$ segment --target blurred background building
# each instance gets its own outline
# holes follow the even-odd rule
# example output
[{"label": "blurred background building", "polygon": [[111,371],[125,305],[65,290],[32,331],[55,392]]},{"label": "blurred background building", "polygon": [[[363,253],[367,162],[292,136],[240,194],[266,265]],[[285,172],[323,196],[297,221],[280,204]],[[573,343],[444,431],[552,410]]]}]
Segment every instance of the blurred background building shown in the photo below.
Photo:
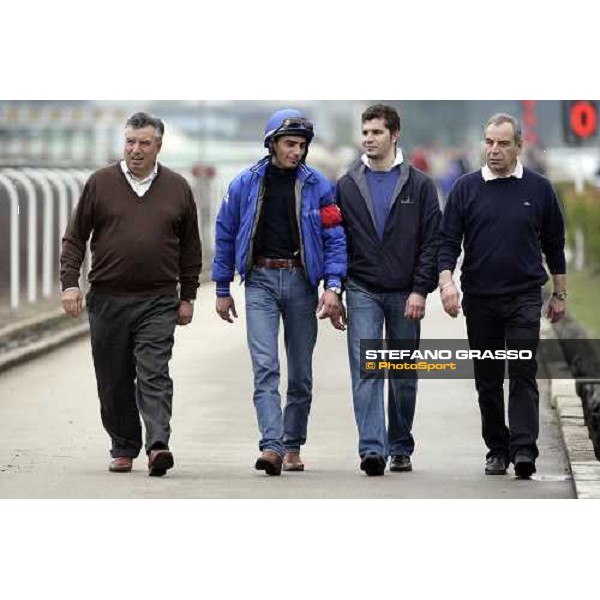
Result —
[{"label": "blurred background building", "polygon": [[[317,135],[311,150],[310,163],[324,170],[333,180],[359,150],[360,136],[359,116],[364,108],[375,101],[135,101],[0,101],[0,164],[36,166],[86,166],[94,169],[121,156],[123,125],[128,115],[138,110],[147,110],[163,118],[167,127],[161,159],[166,164],[178,169],[190,169],[197,164],[214,166],[217,179],[229,180],[233,171],[264,155],[261,142],[264,122],[271,112],[283,106],[303,108],[315,122]],[[415,155],[417,164],[428,167],[434,176],[441,177],[455,159],[461,158],[466,169],[479,166],[482,123],[495,112],[510,112],[525,121],[530,132],[525,159],[560,175],[578,170],[590,177],[598,167],[598,142],[573,147],[565,142],[562,101],[413,101],[388,101],[400,109],[402,117],[401,143],[404,151]]]}]

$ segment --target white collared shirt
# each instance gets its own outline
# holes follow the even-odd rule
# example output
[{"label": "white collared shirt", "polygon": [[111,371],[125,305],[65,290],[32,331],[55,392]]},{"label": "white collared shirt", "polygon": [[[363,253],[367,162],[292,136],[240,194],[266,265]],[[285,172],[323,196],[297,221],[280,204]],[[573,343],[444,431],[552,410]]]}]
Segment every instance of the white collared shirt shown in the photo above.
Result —
[{"label": "white collared shirt", "polygon": [[485,182],[497,179],[502,178],[514,177],[518,179],[522,179],[523,175],[523,165],[517,157],[517,162],[515,168],[512,173],[505,176],[495,175],[491,170],[487,164],[483,166],[481,170],[481,174]]},{"label": "white collared shirt", "polygon": [[[397,148],[396,152],[396,156],[393,164],[391,165],[389,170],[403,163],[403,155],[401,149]],[[361,154],[361,160],[369,169],[373,169],[366,154]]]},{"label": "white collared shirt", "polygon": [[127,180],[135,193],[141,198],[149,189],[158,172],[158,164],[156,161],[152,172],[147,177],[142,180],[135,177],[128,168],[125,160],[121,160],[120,165],[123,172]]}]

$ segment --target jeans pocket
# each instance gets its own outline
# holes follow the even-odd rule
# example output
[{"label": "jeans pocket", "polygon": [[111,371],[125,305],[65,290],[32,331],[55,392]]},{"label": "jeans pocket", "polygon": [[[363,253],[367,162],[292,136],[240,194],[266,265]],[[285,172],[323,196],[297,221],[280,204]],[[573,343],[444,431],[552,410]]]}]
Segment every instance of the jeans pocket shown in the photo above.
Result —
[{"label": "jeans pocket", "polygon": [[358,285],[351,279],[347,279],[345,285],[345,289],[351,291],[359,291],[360,289]]},{"label": "jeans pocket", "polygon": [[264,279],[265,275],[266,268],[255,265],[254,264],[247,274],[245,280],[245,286],[247,287],[255,285],[259,282]]}]

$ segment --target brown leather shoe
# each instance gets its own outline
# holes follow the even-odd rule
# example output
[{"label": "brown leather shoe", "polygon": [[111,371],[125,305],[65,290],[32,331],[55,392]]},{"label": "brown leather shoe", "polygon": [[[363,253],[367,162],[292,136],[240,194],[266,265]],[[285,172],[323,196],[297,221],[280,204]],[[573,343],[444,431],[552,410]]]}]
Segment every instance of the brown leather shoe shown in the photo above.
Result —
[{"label": "brown leather shoe", "polygon": [[304,471],[304,465],[300,457],[300,451],[294,451],[292,452],[287,452],[283,459],[283,471]]},{"label": "brown leather shoe", "polygon": [[154,450],[151,450],[148,459],[149,476],[161,476],[165,475],[166,471],[174,466],[174,459],[172,454],[169,450],[163,449],[158,449]]},{"label": "brown leather shoe", "polygon": [[131,472],[132,470],[133,459],[129,457],[116,457],[110,462],[108,468],[110,472]]},{"label": "brown leather shoe", "polygon": [[257,460],[255,466],[255,470],[264,470],[268,475],[277,476],[281,474],[282,466],[282,457],[274,451],[263,451],[261,455]]}]

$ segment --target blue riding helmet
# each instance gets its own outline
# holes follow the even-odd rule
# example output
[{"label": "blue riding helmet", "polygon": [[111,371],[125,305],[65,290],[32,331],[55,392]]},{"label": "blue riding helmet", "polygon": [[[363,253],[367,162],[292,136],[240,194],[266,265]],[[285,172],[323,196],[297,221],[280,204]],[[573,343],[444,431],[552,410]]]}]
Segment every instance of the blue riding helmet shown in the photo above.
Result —
[{"label": "blue riding helmet", "polygon": [[283,109],[274,113],[267,121],[265,125],[264,138],[264,144],[265,148],[269,148],[269,143],[278,137],[285,135],[296,135],[304,137],[309,145],[314,135],[314,130],[312,122],[307,119],[305,114],[298,110],[294,109]]}]

